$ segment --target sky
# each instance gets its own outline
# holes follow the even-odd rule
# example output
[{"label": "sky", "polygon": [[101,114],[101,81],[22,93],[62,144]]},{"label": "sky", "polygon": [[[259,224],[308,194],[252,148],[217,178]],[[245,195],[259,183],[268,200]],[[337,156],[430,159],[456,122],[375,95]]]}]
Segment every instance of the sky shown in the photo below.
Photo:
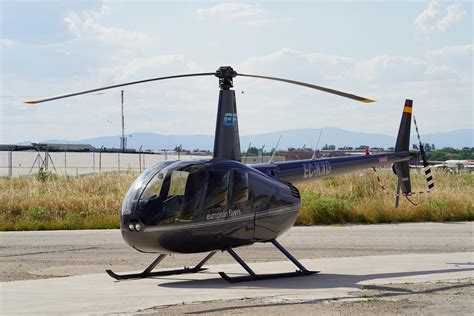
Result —
[{"label": "sky", "polygon": [[[473,5],[471,1],[299,1],[229,2],[99,1],[0,1],[1,17],[0,40],[0,143],[62,139],[74,140],[120,134],[120,89],[33,105],[23,104],[24,100],[44,97],[148,78],[177,74],[215,71],[220,65],[231,65],[238,72],[273,76],[308,82],[375,99],[376,103],[366,104],[305,88],[266,80],[235,78],[240,134],[245,135],[297,128],[337,127],[352,131],[396,135],[405,98],[414,99],[414,113],[423,134],[473,128]],[[126,133],[149,132],[164,134],[214,134],[218,93],[217,77],[199,77],[149,83],[125,88]]]}]

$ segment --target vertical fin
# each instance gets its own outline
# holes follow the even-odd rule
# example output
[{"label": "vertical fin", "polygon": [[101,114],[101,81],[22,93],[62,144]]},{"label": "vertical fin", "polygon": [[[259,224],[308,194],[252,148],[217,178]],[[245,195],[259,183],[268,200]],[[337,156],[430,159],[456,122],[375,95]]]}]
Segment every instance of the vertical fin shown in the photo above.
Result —
[{"label": "vertical fin", "polygon": [[395,152],[405,151],[409,151],[410,136],[411,126],[411,121],[413,104],[412,100],[407,99],[405,102],[404,108],[399,129],[398,135],[395,147]]},{"label": "vertical fin", "polygon": [[[406,99],[403,111],[402,116],[395,147],[395,152],[409,152],[410,137],[413,102],[412,100]],[[398,177],[403,194],[407,195],[411,194],[411,185],[409,165],[408,161],[403,161],[401,162],[394,163],[393,168],[395,173]]]}]

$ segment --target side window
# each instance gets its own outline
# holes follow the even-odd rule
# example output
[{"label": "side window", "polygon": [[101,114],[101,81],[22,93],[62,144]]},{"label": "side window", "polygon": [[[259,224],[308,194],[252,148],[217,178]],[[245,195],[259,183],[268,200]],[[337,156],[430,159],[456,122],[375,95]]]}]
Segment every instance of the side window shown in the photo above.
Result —
[{"label": "side window", "polygon": [[175,195],[181,196],[185,194],[185,191],[187,179],[189,175],[189,172],[185,171],[173,171],[171,175],[171,180],[170,187],[168,193],[168,197],[171,196],[177,196]]},{"label": "side window", "polygon": [[185,191],[186,183],[189,173],[185,171],[181,171],[175,170],[165,178],[161,194],[163,198],[162,203],[162,207],[161,211],[157,215],[157,219],[159,224],[171,224],[176,222],[180,217],[184,196]]},{"label": "side window", "polygon": [[204,209],[216,208],[225,206],[227,203],[228,186],[229,182],[229,174],[231,173],[224,170],[210,170],[207,190],[204,203]]},{"label": "side window", "polygon": [[233,182],[231,198],[231,204],[233,204],[248,201],[249,197],[248,174],[247,172],[241,172],[240,170],[234,169],[233,172]]},{"label": "side window", "polygon": [[191,171],[188,177],[186,185],[185,193],[185,197],[183,203],[183,210],[181,214],[181,220],[193,220],[200,208],[203,196],[205,178],[206,176],[205,170],[199,170]]}]

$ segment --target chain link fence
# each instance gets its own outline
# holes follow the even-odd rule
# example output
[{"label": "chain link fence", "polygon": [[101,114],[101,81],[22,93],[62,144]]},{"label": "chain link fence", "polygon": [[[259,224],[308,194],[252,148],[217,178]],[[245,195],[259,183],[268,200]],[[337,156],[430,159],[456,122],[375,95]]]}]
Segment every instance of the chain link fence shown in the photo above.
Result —
[{"label": "chain link fence", "polygon": [[168,154],[136,153],[84,152],[48,152],[18,151],[0,151],[0,176],[8,176],[15,177],[38,173],[40,170],[47,171],[60,175],[66,175],[77,176],[87,174],[107,172],[135,171],[140,172],[144,170],[156,162],[166,160],[189,159],[201,159],[210,158],[210,156],[184,155]]}]

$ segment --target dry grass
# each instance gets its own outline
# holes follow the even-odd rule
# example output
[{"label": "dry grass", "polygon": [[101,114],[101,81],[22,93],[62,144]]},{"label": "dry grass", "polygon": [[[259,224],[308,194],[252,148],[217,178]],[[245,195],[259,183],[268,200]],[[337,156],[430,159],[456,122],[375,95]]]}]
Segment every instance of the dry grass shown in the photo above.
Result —
[{"label": "dry grass", "polygon": [[[382,192],[372,171],[368,171],[329,179],[299,186],[303,198],[301,211],[297,223],[301,225],[358,223],[377,223],[474,220],[474,176],[469,174],[455,175],[440,173],[435,173],[436,191],[426,195],[416,195],[411,198],[418,206],[413,206],[402,197],[398,209],[394,208],[393,197]],[[123,197],[128,188],[137,175],[132,173],[125,174],[104,174],[78,178],[47,176],[40,179],[36,177],[12,178],[0,178],[0,230],[33,230],[56,229],[115,228],[119,227],[119,214]],[[389,170],[379,172],[383,182],[391,192],[395,191],[396,178]],[[412,172],[413,190],[421,190],[425,188],[424,176],[417,172]]]},{"label": "dry grass", "polygon": [[27,177],[10,179],[4,178],[0,179],[0,230],[27,230],[60,229],[103,228],[119,228],[119,217],[122,200],[126,191],[135,178],[136,174],[104,174],[77,178],[73,177],[57,177],[51,176],[40,179],[36,177]]},{"label": "dry grass", "polygon": [[[460,174],[456,175],[439,172],[434,173],[435,189],[432,193],[416,194],[409,198],[418,206],[413,205],[403,197],[400,197],[400,207],[395,208],[394,195],[396,188],[396,176],[389,170],[382,170],[376,171],[390,195],[382,191],[372,169],[360,173],[356,173],[327,179],[309,184],[299,185],[302,196],[302,208],[297,223],[301,225],[358,223],[389,223],[435,221],[469,221],[474,220],[474,176],[470,174]],[[423,173],[416,171],[411,171],[413,191],[426,191],[426,182]]]}]

